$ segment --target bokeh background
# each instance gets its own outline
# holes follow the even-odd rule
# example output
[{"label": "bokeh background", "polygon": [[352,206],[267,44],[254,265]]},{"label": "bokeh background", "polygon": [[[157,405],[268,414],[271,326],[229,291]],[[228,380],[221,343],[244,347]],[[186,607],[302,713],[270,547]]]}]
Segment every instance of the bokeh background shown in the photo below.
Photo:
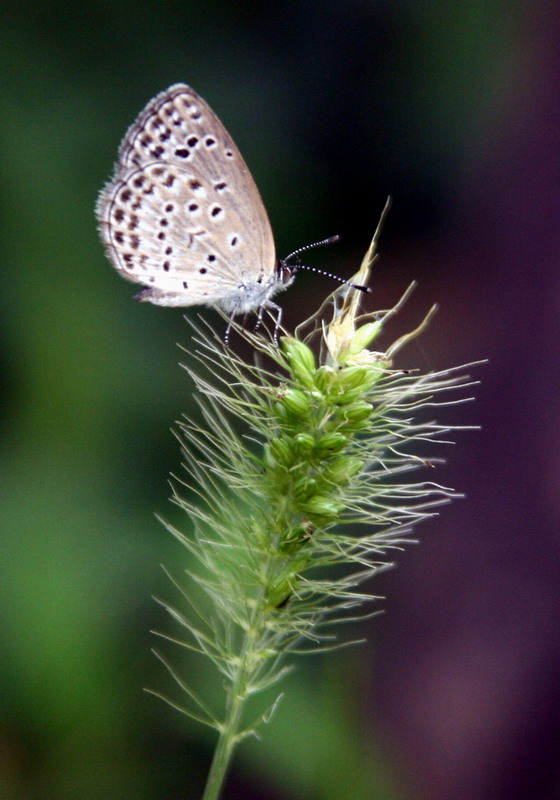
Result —
[{"label": "bokeh background", "polygon": [[[250,800],[506,800],[560,798],[559,486],[558,356],[560,229],[560,6],[554,2],[308,1],[269,2],[94,0],[90,2],[4,2],[0,31],[2,228],[0,305],[2,406],[0,585],[0,795],[8,800],[191,800],[200,797],[212,750],[211,736],[141,690],[146,686],[173,693],[170,680],[151,653],[150,627],[176,632],[150,596],[178,599],[159,568],[161,561],[180,573],[187,556],[155,520],[154,511],[182,523],[168,501],[167,474],[179,468],[178,446],[169,428],[192,403],[187,377],[177,365],[189,334],[181,311],[132,303],[133,288],[110,270],[95,230],[93,207],[97,192],[110,174],[121,136],[150,97],[173,82],[188,81],[207,99],[232,133],[256,178],[270,215],[280,254],[337,232],[342,243],[309,255],[309,262],[348,277],[360,261],[388,193],[394,197],[373,284],[372,309],[388,307],[414,278],[420,287],[390,333],[407,331],[436,300],[442,308],[428,332],[404,352],[400,363],[427,370],[488,357],[476,403],[448,411],[447,421],[482,426],[482,432],[462,432],[438,478],[467,494],[420,531],[421,544],[408,549],[371,590],[386,596],[383,614],[360,628],[369,644],[303,662],[284,686],[287,696],[261,740],[246,743],[236,759],[225,796]],[[334,287],[304,273],[282,299],[289,325],[296,322]]]}]

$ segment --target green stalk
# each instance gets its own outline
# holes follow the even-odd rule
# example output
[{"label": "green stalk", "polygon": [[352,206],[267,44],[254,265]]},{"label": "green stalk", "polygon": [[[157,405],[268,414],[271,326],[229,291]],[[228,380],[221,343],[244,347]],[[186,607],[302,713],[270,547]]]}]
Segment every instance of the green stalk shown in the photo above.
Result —
[{"label": "green stalk", "polygon": [[244,704],[247,698],[247,669],[251,659],[248,652],[249,636],[245,641],[244,649],[240,657],[238,673],[233,682],[227,700],[226,715],[219,736],[208,777],[204,794],[202,800],[218,800],[229,769],[235,747],[238,742],[238,736]]}]

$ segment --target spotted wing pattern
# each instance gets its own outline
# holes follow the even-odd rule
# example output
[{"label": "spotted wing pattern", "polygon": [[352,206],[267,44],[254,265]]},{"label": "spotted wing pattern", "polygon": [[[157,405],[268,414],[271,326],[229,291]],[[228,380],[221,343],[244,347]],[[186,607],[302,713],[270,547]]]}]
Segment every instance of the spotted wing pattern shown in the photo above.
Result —
[{"label": "spotted wing pattern", "polygon": [[230,311],[246,311],[265,303],[275,289],[275,251],[270,223],[256,185],[239,151],[220,121],[206,103],[188,86],[178,83],[155,97],[147,106],[127,133],[121,145],[114,175],[100,195],[96,209],[102,238],[110,260],[122,276],[145,287],[137,298],[161,305],[188,306],[198,304],[220,305]]}]

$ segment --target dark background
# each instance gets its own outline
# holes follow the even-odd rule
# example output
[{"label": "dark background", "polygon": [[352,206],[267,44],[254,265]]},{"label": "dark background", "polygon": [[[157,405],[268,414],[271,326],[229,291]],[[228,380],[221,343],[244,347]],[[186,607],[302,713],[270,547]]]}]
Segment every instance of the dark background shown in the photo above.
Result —
[{"label": "dark background", "polygon": [[[301,662],[284,687],[287,695],[271,725],[239,751],[225,796],[254,800],[506,800],[560,798],[558,487],[558,351],[560,224],[560,5],[550,2],[302,2],[56,2],[24,2],[3,4],[0,37],[2,211],[0,318],[3,399],[1,513],[0,796],[11,799],[190,800],[201,796],[213,738],[147,694],[142,686],[173,692],[168,677],[149,652],[151,627],[176,633],[150,595],[177,599],[158,566],[163,561],[180,573],[186,555],[154,519],[154,510],[182,522],[167,502],[167,474],[179,466],[178,446],[168,428],[192,403],[177,344],[189,341],[181,311],[132,303],[133,289],[109,268],[96,234],[93,211],[96,194],[111,172],[120,138],[150,97],[173,82],[188,81],[211,104],[235,138],[257,180],[272,221],[280,254],[335,232],[343,242],[309,255],[309,262],[349,277],[363,256],[387,194],[394,197],[369,300],[372,309],[391,305],[413,278],[420,286],[391,334],[413,328],[434,300],[442,307],[428,332],[404,352],[400,363],[427,370],[488,357],[476,403],[449,411],[446,419],[483,428],[460,434],[438,479],[468,494],[420,530],[421,545],[409,548],[371,590],[385,595],[385,613],[353,632],[368,637],[368,645]],[[289,325],[301,320],[333,287],[308,273],[281,298]]]}]

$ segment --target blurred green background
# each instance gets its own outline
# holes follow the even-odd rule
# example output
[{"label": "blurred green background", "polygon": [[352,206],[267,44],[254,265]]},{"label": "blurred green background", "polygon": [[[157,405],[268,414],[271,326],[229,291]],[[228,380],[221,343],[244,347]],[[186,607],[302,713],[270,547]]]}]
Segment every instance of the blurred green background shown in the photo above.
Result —
[{"label": "blurred green background", "polygon": [[[96,195],[110,174],[121,137],[148,100],[171,83],[185,80],[211,104],[238,143],[259,185],[271,218],[280,255],[330,234],[341,233],[342,243],[310,255],[309,263],[349,277],[365,251],[387,194],[395,201],[383,237],[370,308],[387,308],[413,278],[421,285],[391,334],[413,327],[434,300],[442,307],[429,332],[402,356],[407,366],[431,369],[489,356],[477,404],[451,413],[447,420],[484,425],[481,433],[462,434],[440,479],[469,494],[421,531],[422,547],[410,549],[372,591],[387,595],[385,614],[354,632],[369,637],[367,646],[299,663],[273,724],[239,751],[225,797],[266,800],[370,800],[559,798],[558,578],[558,416],[550,384],[557,372],[560,181],[560,7],[550,3],[369,1],[203,2],[24,2],[2,4],[0,25],[2,226],[0,239],[3,418],[1,509],[0,797],[10,799],[189,800],[200,797],[212,750],[212,737],[141,690],[144,686],[173,693],[169,678],[151,653],[150,627],[177,633],[150,596],[178,599],[158,565],[163,562],[180,575],[187,556],[155,520],[154,511],[186,526],[168,500],[167,474],[179,469],[178,445],[169,430],[178,415],[191,409],[190,383],[177,364],[189,335],[181,311],[132,303],[134,288],[111,271],[98,239],[93,212]],[[281,299],[288,324],[298,323],[334,287],[304,273]]]}]

